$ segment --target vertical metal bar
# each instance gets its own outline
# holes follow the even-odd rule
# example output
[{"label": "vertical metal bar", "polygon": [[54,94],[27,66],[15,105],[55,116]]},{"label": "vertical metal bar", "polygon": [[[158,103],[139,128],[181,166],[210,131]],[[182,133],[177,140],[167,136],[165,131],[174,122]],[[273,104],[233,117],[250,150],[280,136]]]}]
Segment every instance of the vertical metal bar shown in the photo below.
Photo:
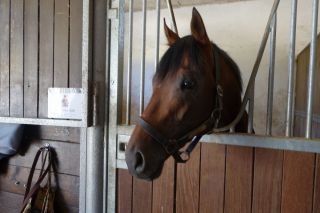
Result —
[{"label": "vertical metal bar", "polygon": [[[82,122],[83,126],[87,127],[89,118],[88,112],[89,100],[88,92],[89,86],[89,74],[91,70],[90,68],[91,62],[91,45],[90,41],[91,37],[90,30],[90,26],[92,11],[91,13],[92,7],[92,1],[88,0],[83,0],[82,11],[82,60],[81,64],[82,70],[82,86],[84,99],[83,104],[83,109]],[[80,141],[80,177],[79,200],[79,213],[85,213],[87,202],[86,192],[87,190],[87,128],[81,128]]]},{"label": "vertical metal bar", "polygon": [[145,0],[141,0],[143,1],[142,10],[143,20],[142,39],[141,64],[140,84],[140,115],[141,115],[144,109],[144,98],[145,80],[145,58],[146,40],[146,7],[147,1]]},{"label": "vertical metal bar", "polygon": [[127,84],[127,99],[126,118],[126,124],[128,125],[130,124],[131,114],[130,116],[131,100],[131,88],[132,70],[132,48],[133,30],[133,6],[134,0],[130,0],[129,13],[129,42],[128,47],[129,45],[128,52],[128,65]]},{"label": "vertical metal bar", "polygon": [[103,126],[94,126],[87,129],[87,178],[86,203],[86,212],[102,212],[103,206],[103,187],[101,187],[103,184]]},{"label": "vertical metal bar", "polygon": [[288,93],[287,102],[286,123],[286,136],[288,137],[292,136],[293,124],[293,111],[294,99],[295,69],[295,55],[296,35],[296,30],[297,10],[297,0],[292,0],[291,16],[290,33],[289,51],[288,78]]},{"label": "vertical metal bar", "polygon": [[112,213],[116,212],[116,161],[117,139],[117,127],[119,119],[119,112],[120,114],[119,106],[122,84],[121,84],[123,68],[123,60],[124,62],[123,53],[123,44],[124,28],[125,0],[120,0],[118,1],[111,1],[112,5],[108,12],[110,14],[113,10],[114,17],[109,16],[110,18],[110,41],[109,64],[109,100],[108,105],[109,107],[108,138],[105,139],[108,145],[107,148],[107,161],[108,165],[107,172],[107,212]]},{"label": "vertical metal bar", "polygon": [[249,106],[248,115],[249,113],[248,128],[248,133],[253,133],[253,125],[254,109],[254,87],[255,89],[254,84],[255,84],[254,82],[250,90],[250,95]]},{"label": "vertical metal bar", "polygon": [[250,89],[254,86],[254,82],[257,74],[264,51],[269,35],[270,29],[270,24],[272,20],[274,15],[277,10],[280,0],[275,0],[272,7],[265,30],[263,36],[258,53],[250,77],[247,88],[244,95],[243,102],[241,106],[240,110],[236,118],[228,125],[220,128],[214,129],[215,132],[221,132],[229,130],[230,128],[235,126],[241,119],[245,110],[248,99],[249,101],[250,95]]},{"label": "vertical metal bar", "polygon": [[158,62],[159,60],[159,48],[160,32],[160,0],[156,0],[156,12],[157,16],[156,21],[156,43],[155,48],[156,46],[155,51],[155,70],[156,72]]},{"label": "vertical metal bar", "polygon": [[[108,193],[109,182],[108,184],[109,169],[108,158],[109,145],[108,142],[110,138],[109,137],[110,132],[109,131],[109,122],[108,124],[109,118],[109,104],[112,102],[109,102],[109,86],[111,85],[109,80],[110,78],[110,54],[111,50],[110,41],[111,40],[110,33],[110,21],[109,17],[110,7],[110,0],[106,0],[106,20],[105,24],[106,24],[105,28],[106,30],[105,34],[106,38],[106,43],[105,50],[106,48],[105,71],[105,95],[104,100],[105,104],[104,121],[104,145],[103,150],[104,154],[103,159],[104,163],[103,174],[103,209],[102,213],[107,213],[108,207],[108,201],[110,200],[115,200],[115,196],[114,194],[113,196],[114,198],[112,199],[108,196],[112,196]],[[111,184],[116,184],[114,183],[109,183]]]},{"label": "vertical metal bar", "polygon": [[83,103],[83,109],[82,120],[83,126],[88,126],[89,116],[88,110],[89,106],[89,97],[88,99],[89,91],[89,84],[91,69],[91,45],[90,41],[91,37],[91,28],[90,24],[92,12],[91,13],[92,8],[91,4],[93,3],[89,0],[83,0],[83,6],[82,27],[82,80],[82,88],[84,100]]},{"label": "vertical metal bar", "polygon": [[274,78],[275,58],[276,43],[276,39],[277,21],[277,14],[275,13],[272,23],[271,27],[270,46],[270,58],[268,84],[268,91],[267,110],[267,116],[266,133],[267,135],[271,135],[272,133],[272,120],[273,102],[273,98]]},{"label": "vertical metal bar", "polygon": [[169,10],[171,18],[174,28],[174,29],[176,33],[177,34],[179,35],[176,23],[175,16],[173,12],[173,10],[171,0],[170,0],[165,1],[167,2],[167,6]]},{"label": "vertical metal bar", "polygon": [[306,129],[306,138],[310,138],[311,137],[312,129],[312,117],[313,111],[312,106],[313,108],[313,103],[314,97],[313,99],[314,89],[314,82],[316,67],[317,36],[318,13],[318,10],[319,0],[315,0],[313,1],[312,12],[312,33],[311,38],[310,55],[308,81],[307,103],[307,108]]},{"label": "vertical metal bar", "polygon": [[81,213],[85,213],[86,209],[86,196],[87,176],[87,128],[81,128],[80,141],[80,177],[79,196],[79,212]]}]

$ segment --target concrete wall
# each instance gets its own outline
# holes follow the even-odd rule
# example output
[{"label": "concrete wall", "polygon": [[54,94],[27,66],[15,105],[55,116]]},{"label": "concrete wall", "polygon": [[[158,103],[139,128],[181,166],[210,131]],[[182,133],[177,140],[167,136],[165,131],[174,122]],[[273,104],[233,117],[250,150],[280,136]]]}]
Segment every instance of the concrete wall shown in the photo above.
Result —
[{"label": "concrete wall", "polygon": [[[269,0],[250,1],[221,4],[203,5],[196,6],[202,17],[206,26],[208,35],[213,42],[217,44],[228,53],[234,59],[241,69],[244,85],[246,87],[259,47],[270,10],[273,2]],[[283,134],[285,129],[285,117],[287,97],[287,80],[289,27],[290,23],[291,1],[287,0],[281,0],[278,12],[278,26],[277,37],[275,86],[273,118],[273,134],[278,135]],[[266,52],[260,67],[260,70],[256,80],[254,127],[257,133],[264,133],[265,129],[268,73],[268,52]],[[136,116],[137,108],[139,97],[139,78],[142,36],[141,12],[135,12],[134,17],[133,78],[133,97],[132,102],[133,122]],[[147,71],[146,78],[146,86],[151,89],[151,80],[154,72],[155,62],[154,60],[156,31],[155,10],[150,10],[147,14],[146,67]],[[297,47],[296,45],[297,54],[308,44],[311,37],[310,33],[311,23],[311,1],[306,1],[298,5]],[[182,7],[174,10],[180,36],[186,35],[190,33],[190,23],[192,7]],[[166,42],[163,31],[163,26],[161,21],[160,51],[160,57],[167,48]],[[167,10],[161,10],[161,20],[164,16],[169,22],[170,18]],[[146,104],[151,93],[150,89],[145,92],[146,98]],[[125,32],[126,36],[125,42],[127,46],[128,38],[128,33],[127,28]],[[125,73],[128,64],[125,62]],[[125,20],[128,22],[128,13]],[[124,77],[124,85],[126,85],[126,80]],[[125,61],[127,56],[125,53]]]}]

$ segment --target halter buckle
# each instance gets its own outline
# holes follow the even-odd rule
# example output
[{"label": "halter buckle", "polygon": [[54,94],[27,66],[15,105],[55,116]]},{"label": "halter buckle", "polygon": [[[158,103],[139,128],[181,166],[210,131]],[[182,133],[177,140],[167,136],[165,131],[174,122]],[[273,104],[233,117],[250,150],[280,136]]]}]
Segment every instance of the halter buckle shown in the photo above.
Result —
[{"label": "halter buckle", "polygon": [[223,97],[223,90],[221,85],[219,84],[218,83],[216,90],[217,88],[217,94],[219,97]]},{"label": "halter buckle", "polygon": [[181,151],[183,152],[179,152],[179,154],[181,158],[183,161],[183,162],[187,162],[190,158],[190,153],[186,151]]}]

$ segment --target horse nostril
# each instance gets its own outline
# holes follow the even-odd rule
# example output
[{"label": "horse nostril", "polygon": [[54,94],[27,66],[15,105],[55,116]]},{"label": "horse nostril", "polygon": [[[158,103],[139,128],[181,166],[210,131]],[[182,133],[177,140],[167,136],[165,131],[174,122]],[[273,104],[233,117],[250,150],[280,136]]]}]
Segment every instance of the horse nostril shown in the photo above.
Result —
[{"label": "horse nostril", "polygon": [[143,156],[141,152],[138,152],[137,151],[136,156],[135,166],[134,166],[137,173],[139,173],[143,171],[144,169],[145,163],[144,165],[144,160]]}]

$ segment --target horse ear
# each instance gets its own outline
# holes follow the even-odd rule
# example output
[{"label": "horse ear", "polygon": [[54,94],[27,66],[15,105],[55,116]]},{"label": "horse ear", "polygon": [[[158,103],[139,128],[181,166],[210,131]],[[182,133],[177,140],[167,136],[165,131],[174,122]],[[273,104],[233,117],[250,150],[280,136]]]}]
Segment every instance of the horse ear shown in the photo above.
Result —
[{"label": "horse ear", "polygon": [[191,32],[193,37],[198,41],[203,44],[210,43],[210,41],[207,35],[205,27],[202,19],[199,13],[195,7],[194,7],[192,12],[191,27]]},{"label": "horse ear", "polygon": [[165,34],[167,38],[168,42],[168,43],[171,47],[180,37],[167,26],[165,19],[164,20],[164,28]]}]

